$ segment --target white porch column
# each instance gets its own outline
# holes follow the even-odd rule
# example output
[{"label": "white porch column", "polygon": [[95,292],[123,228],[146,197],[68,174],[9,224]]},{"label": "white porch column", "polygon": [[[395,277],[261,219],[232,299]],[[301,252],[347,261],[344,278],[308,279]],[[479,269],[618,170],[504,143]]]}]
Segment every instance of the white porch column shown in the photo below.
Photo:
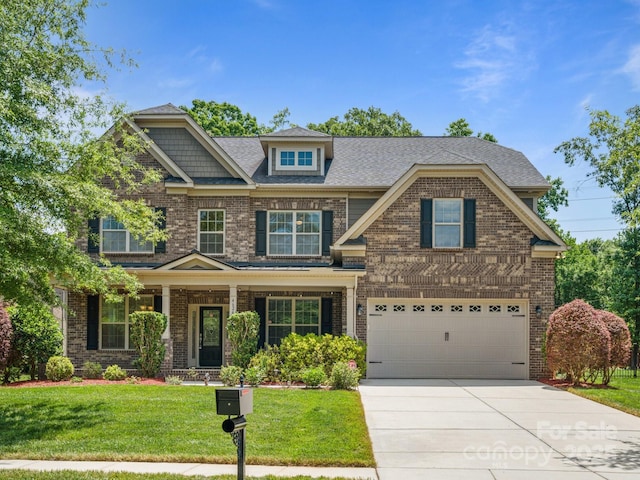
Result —
[{"label": "white porch column", "polygon": [[356,328],[355,330],[356,321],[356,311],[354,289],[353,287],[347,287],[346,309],[347,319],[346,318],[347,335],[355,339]]},{"label": "white porch column", "polygon": [[229,289],[229,315],[236,313],[237,309],[237,286],[230,286]]},{"label": "white porch column", "polygon": [[170,321],[171,323],[170,314],[170,287],[162,285],[162,312],[166,315],[167,319],[167,326],[162,336],[163,339],[170,339]]}]

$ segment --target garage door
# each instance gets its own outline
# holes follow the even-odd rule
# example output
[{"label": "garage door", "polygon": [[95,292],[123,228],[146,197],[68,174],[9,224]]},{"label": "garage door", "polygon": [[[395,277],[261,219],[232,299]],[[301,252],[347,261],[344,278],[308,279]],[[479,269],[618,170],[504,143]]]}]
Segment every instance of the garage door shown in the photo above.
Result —
[{"label": "garage door", "polygon": [[368,320],[367,349],[368,365],[367,378],[483,378],[528,379],[528,303],[509,300],[475,301],[385,300],[368,300]]}]

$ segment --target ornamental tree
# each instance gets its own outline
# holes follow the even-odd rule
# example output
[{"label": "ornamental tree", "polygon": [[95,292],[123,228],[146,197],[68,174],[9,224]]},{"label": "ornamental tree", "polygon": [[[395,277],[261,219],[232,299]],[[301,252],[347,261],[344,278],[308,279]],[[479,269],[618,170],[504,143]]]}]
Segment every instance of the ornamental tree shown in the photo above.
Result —
[{"label": "ornamental tree", "polygon": [[1,376],[7,367],[11,350],[12,326],[9,315],[4,304],[0,301],[0,374]]},{"label": "ornamental tree", "polygon": [[602,374],[602,383],[606,385],[608,384],[615,369],[619,367],[626,367],[629,361],[631,352],[631,338],[628,326],[624,320],[613,313],[597,309],[596,313],[600,321],[604,323],[610,335],[611,345],[609,360],[603,369]]},{"label": "ornamental tree", "polygon": [[609,364],[611,345],[611,336],[603,321],[599,317],[594,308],[582,300],[578,299],[564,305],[555,310],[550,316],[546,336],[546,350],[548,366],[554,373],[561,372],[566,374],[568,379],[577,384],[586,380],[594,372],[600,372]]}]

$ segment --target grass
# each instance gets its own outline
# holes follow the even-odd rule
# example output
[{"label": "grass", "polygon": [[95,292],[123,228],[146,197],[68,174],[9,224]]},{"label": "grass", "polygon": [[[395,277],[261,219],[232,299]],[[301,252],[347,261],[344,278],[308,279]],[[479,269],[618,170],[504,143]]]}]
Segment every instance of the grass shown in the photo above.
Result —
[{"label": "grass", "polygon": [[[139,474],[120,472],[100,472],[92,471],[88,472],[70,471],[66,470],[62,471],[47,472],[43,472],[24,470],[0,470],[0,480],[58,480],[62,479],[69,480],[186,480],[234,480],[238,477],[235,475],[226,475],[210,477],[200,476],[186,476],[177,474]],[[278,477],[269,475],[265,477],[254,477],[248,476],[246,480],[285,480],[285,477]],[[286,477],[286,480],[311,480],[312,477],[305,476],[297,476],[293,477]],[[313,477],[317,480],[328,480],[328,477]],[[338,478],[333,480],[349,480],[345,478]]]},{"label": "grass", "polygon": [[[214,390],[210,388],[166,386],[124,385],[80,385],[68,386],[21,388],[0,388],[0,458],[20,458],[62,460],[96,460],[172,462],[235,463],[238,456],[230,436],[222,431],[221,424],[225,417],[216,415]],[[254,413],[247,415],[247,464],[372,467],[375,463],[358,392],[265,388],[254,390]]]},{"label": "grass", "polygon": [[613,378],[610,383],[609,388],[594,388],[572,387],[568,390],[575,394],[629,413],[640,417],[640,378]]}]

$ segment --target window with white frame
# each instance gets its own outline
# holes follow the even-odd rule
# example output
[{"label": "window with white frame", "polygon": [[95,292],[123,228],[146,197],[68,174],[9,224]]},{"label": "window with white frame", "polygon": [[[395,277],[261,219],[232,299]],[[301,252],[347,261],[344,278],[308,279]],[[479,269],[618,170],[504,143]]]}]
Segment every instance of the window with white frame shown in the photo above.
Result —
[{"label": "window with white frame", "polygon": [[286,150],[278,150],[278,160],[277,164],[279,169],[284,170],[316,170],[316,155],[313,149],[305,150]]},{"label": "window with white frame", "polygon": [[268,255],[315,256],[320,255],[321,215],[320,211],[271,211],[268,216]]},{"label": "window with white frame", "polygon": [[198,250],[204,254],[224,254],[224,248],[225,213],[224,210],[200,210],[198,213],[199,217],[198,226]]},{"label": "window with white frame", "polygon": [[458,248],[462,246],[462,199],[434,199],[433,203],[434,233],[434,247],[449,248]]},{"label": "window with white frame", "polygon": [[100,349],[107,349],[126,350],[134,347],[130,339],[130,331],[129,314],[138,311],[154,311],[154,297],[151,295],[141,295],[138,299],[126,297],[123,301],[116,303],[102,301],[100,315]]},{"label": "window with white frame", "polygon": [[124,225],[111,216],[101,219],[101,251],[105,253],[153,253],[154,249],[151,241],[137,240],[129,231],[125,229]]},{"label": "window with white frame", "polygon": [[314,298],[268,298],[267,305],[267,343],[273,345],[279,345],[282,339],[292,333],[296,333],[300,335],[305,335],[309,333],[320,334],[320,299]]}]

